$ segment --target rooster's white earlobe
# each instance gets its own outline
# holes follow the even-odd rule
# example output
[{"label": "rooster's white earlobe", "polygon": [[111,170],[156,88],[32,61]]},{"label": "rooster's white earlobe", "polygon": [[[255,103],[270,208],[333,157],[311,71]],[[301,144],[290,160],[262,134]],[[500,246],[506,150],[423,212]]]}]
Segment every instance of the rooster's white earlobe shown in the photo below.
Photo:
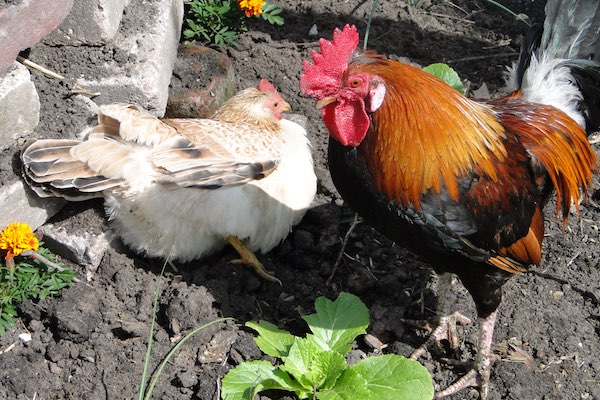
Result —
[{"label": "rooster's white earlobe", "polygon": [[371,84],[371,87],[369,93],[369,101],[367,105],[367,111],[372,112],[376,111],[382,104],[385,97],[386,92],[386,88],[383,82],[378,80],[374,80]]}]

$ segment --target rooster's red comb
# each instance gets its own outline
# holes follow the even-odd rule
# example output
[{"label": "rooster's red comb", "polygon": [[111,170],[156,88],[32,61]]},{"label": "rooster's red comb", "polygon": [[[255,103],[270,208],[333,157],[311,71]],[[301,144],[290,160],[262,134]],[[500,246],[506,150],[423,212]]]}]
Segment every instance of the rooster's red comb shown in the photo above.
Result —
[{"label": "rooster's red comb", "polygon": [[258,90],[262,92],[271,92],[275,93],[277,92],[276,89],[272,83],[271,83],[266,79],[261,79],[258,86]]},{"label": "rooster's red comb", "polygon": [[359,35],[354,25],[347,25],[340,31],[337,27],[333,33],[333,38],[332,42],[320,38],[320,46],[321,54],[314,50],[311,54],[312,62],[304,59],[303,63],[304,72],[300,80],[300,86],[302,93],[311,97],[319,99],[328,96],[340,89],[342,85],[342,78],[353,52],[357,49],[359,42]]}]

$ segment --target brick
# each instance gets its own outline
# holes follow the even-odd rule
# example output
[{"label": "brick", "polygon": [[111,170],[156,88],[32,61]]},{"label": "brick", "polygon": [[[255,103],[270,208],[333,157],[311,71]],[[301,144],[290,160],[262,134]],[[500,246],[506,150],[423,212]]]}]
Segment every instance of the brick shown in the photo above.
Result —
[{"label": "brick", "polygon": [[39,98],[28,69],[15,61],[13,69],[0,78],[0,148],[10,145],[13,140],[30,132],[36,127],[39,121],[40,105]]},{"label": "brick", "polygon": [[163,116],[166,108],[169,84],[176,58],[183,18],[183,2],[179,0],[157,0],[153,2],[144,2],[140,0],[132,0],[127,9],[126,16],[119,31],[112,41],[116,53],[129,54],[129,59],[122,65],[93,66],[97,74],[104,77],[96,80],[88,78],[77,79],[77,84],[102,94],[93,100],[99,104],[106,104],[126,101],[138,103],[157,116]]},{"label": "brick", "polygon": [[68,14],[73,4],[73,0],[29,0],[0,8],[0,53],[0,75],[4,74],[12,65],[20,51],[32,47],[59,25]]},{"label": "brick", "polygon": [[18,180],[0,187],[0,217],[0,229],[15,221],[27,223],[35,230],[40,226],[49,218],[60,210],[66,202],[62,199],[54,198],[40,198],[26,186],[22,181]]},{"label": "brick", "polygon": [[89,45],[101,45],[112,39],[116,35],[123,16],[123,11],[130,0],[79,0],[74,3],[70,13],[60,26],[45,38],[44,42],[48,44],[57,45],[76,45],[80,44]]}]

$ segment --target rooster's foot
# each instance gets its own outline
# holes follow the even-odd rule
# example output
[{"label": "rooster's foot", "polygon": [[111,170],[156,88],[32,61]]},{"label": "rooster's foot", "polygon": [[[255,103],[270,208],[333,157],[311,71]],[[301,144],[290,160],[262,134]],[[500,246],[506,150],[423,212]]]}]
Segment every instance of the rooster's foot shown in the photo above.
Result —
[{"label": "rooster's foot", "polygon": [[247,265],[253,268],[258,276],[265,280],[276,283],[282,285],[281,281],[275,277],[272,273],[266,270],[262,264],[256,257],[254,253],[238,238],[233,236],[228,236],[226,239],[229,244],[237,251],[241,258],[236,260],[230,261],[235,264],[242,264]]},{"label": "rooster's foot", "polygon": [[492,361],[492,339],[496,316],[496,312],[492,312],[489,316],[479,318],[479,345],[474,368],[461,378],[448,387],[436,393],[435,399],[440,399],[469,387],[475,387],[479,388],[480,400],[487,400],[489,391],[490,376]]},{"label": "rooster's foot", "polygon": [[[447,340],[452,350],[458,349],[459,345],[459,336],[457,330],[457,324],[461,325],[466,325],[471,323],[471,319],[457,312],[450,315],[440,317],[437,327],[433,329],[428,322],[425,326],[421,324],[419,327],[430,332],[430,335],[426,341],[410,355],[411,359],[416,360],[422,356],[426,352],[429,347],[435,343],[439,345],[442,340]],[[410,321],[404,321],[413,324],[414,326],[414,323]]]}]

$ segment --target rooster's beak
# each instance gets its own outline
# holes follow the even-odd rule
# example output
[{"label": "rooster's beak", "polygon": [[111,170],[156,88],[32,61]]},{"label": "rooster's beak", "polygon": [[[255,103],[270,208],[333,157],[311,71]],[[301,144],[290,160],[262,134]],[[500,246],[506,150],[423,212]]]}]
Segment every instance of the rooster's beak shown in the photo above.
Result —
[{"label": "rooster's beak", "polygon": [[328,96],[317,101],[316,103],[316,107],[317,109],[321,109],[328,105],[337,101],[337,96]]}]

